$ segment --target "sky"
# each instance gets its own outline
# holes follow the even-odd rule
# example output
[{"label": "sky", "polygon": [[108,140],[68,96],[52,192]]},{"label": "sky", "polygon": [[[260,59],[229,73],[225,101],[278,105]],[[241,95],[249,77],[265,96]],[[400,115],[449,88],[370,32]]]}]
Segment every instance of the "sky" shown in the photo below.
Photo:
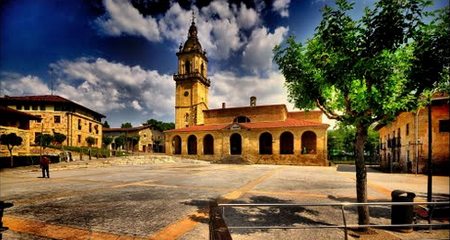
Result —
[{"label": "sky", "polygon": [[[224,101],[228,107],[249,105],[249,96],[257,96],[257,104],[286,104],[290,110],[296,110],[288,100],[283,77],[273,59],[273,46],[283,43],[289,36],[295,36],[298,41],[304,42],[313,36],[315,29],[321,21],[321,9],[326,5],[334,6],[333,0],[248,0],[244,1],[200,0],[195,1],[121,0],[1,0],[0,5],[0,96],[44,95],[51,94],[60,95],[105,115],[110,127],[120,127],[121,123],[130,122],[134,126],[139,126],[150,118],[170,122],[174,122],[175,84],[172,76],[177,70],[177,56],[178,46],[186,41],[189,27],[194,13],[200,42],[206,51],[209,62],[208,72],[211,83],[209,101],[209,108],[219,108]],[[364,7],[373,7],[374,0],[358,0],[350,14],[355,18],[362,17]],[[449,5],[447,1],[435,0],[432,9]]]}]

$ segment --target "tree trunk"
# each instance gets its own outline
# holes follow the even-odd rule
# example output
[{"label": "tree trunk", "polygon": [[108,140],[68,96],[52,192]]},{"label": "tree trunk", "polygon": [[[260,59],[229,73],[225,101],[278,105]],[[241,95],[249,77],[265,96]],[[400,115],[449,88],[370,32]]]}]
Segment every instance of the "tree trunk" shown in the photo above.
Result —
[{"label": "tree trunk", "polygon": [[[355,162],[356,170],[356,179],[357,203],[367,203],[367,172],[364,159],[364,145],[366,141],[368,133],[368,127],[362,124],[358,124],[356,128],[356,143],[355,147],[356,153],[356,164]],[[367,225],[370,223],[369,214],[369,210],[368,206],[358,206],[358,223],[361,225]],[[367,228],[361,228],[361,230],[367,230]]]},{"label": "tree trunk", "polygon": [[9,149],[8,147],[8,149],[10,153],[11,169],[13,166],[13,160],[12,149]]}]

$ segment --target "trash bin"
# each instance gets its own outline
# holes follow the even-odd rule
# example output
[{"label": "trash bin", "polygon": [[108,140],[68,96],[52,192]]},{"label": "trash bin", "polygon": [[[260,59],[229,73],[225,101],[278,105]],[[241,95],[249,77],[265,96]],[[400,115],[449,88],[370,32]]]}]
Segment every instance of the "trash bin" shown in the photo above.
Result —
[{"label": "trash bin", "polygon": [[[395,225],[396,224],[412,224],[414,219],[414,205],[392,205],[391,212],[391,224]],[[391,192],[392,202],[414,202],[415,194],[411,192],[408,192],[400,190],[395,190]],[[397,227],[393,229],[404,232],[409,232],[413,231],[412,225],[407,227]]]}]

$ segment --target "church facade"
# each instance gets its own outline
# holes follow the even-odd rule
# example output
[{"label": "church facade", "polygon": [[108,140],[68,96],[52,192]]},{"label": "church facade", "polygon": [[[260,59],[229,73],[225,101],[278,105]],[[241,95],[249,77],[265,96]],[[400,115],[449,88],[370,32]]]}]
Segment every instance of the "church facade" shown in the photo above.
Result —
[{"label": "church facade", "polygon": [[208,109],[208,91],[211,83],[207,76],[208,59],[197,37],[197,29],[193,20],[186,41],[177,52],[178,62],[178,72],[173,76],[176,83],[175,108],[175,129],[165,132],[165,148],[167,154],[213,161],[233,162],[237,160],[251,163],[274,164],[311,165],[328,166],[327,155],[327,131],[328,125],[322,122],[322,113],[318,111],[307,111],[289,112],[284,104],[264,105],[256,105],[257,98],[251,96],[249,106],[233,107],[226,107],[225,102],[220,109]]}]

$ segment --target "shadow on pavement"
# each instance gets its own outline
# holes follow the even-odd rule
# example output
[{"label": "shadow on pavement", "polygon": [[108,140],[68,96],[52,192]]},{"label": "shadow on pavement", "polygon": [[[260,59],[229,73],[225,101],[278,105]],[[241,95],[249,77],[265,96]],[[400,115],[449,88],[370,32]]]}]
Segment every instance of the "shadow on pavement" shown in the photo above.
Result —
[{"label": "shadow on pavement", "polygon": [[[339,164],[338,166],[337,164],[336,170],[339,172],[356,172],[355,165],[343,164]],[[372,165],[370,166],[366,166],[367,170],[367,172],[381,173],[382,172],[378,170],[379,166],[377,165]]]},{"label": "shadow on pavement", "polygon": [[[333,225],[333,224],[319,220],[318,221],[319,212],[313,209],[306,207],[225,207],[224,216],[225,221],[228,226],[282,226],[284,227],[298,225]],[[249,199],[251,201],[233,201],[230,203],[248,203],[252,204],[265,203],[276,203],[280,204],[287,203],[292,203],[292,201],[265,196],[254,196]],[[191,200],[193,201],[183,202],[183,204],[194,206],[197,206],[201,212],[208,207],[209,201],[207,200]],[[248,234],[256,232],[266,232],[269,230],[259,229],[239,229],[232,232],[239,232],[239,234]],[[194,221],[204,223],[208,223],[209,219],[206,217],[191,216],[190,218]]]}]

